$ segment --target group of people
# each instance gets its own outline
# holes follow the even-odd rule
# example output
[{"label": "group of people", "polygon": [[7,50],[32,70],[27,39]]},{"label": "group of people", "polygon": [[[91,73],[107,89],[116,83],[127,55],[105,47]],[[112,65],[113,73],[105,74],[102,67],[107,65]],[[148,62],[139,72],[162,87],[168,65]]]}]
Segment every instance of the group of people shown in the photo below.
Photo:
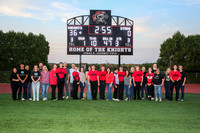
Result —
[{"label": "group of people", "polygon": [[[39,63],[39,66],[35,65],[32,71],[29,70],[29,66],[21,63],[19,69],[15,68],[12,69],[12,73],[10,77],[11,83],[12,95],[13,101],[26,100],[40,101],[40,88],[42,88],[42,100],[48,100],[48,90],[50,85],[52,90],[51,97],[52,100],[59,100],[68,99],[70,94],[71,99],[80,99],[84,100],[85,98],[95,100],[97,100],[98,87],[99,89],[99,99],[108,101],[110,100],[119,101],[124,99],[124,91],[126,96],[125,100],[138,99],[138,100],[145,99],[149,100],[162,101],[162,95],[161,90],[163,85],[165,89],[165,100],[173,100],[173,91],[175,87],[176,93],[175,101],[179,101],[179,92],[181,88],[181,101],[185,100],[184,99],[184,90],[186,79],[186,75],[183,70],[183,66],[179,66],[179,71],[176,64],[174,65],[172,70],[168,67],[164,75],[160,73],[160,69],[157,68],[157,64],[153,64],[153,68],[149,67],[147,73],[145,67],[140,68],[139,66],[131,67],[130,71],[127,69],[124,71],[122,66],[113,70],[113,72],[109,67],[105,68],[102,64],[100,72],[96,70],[94,65],[88,67],[86,72],[84,71],[84,67],[81,67],[79,73],[79,69],[73,63],[71,69],[67,68],[67,63],[60,62],[58,66],[54,64],[52,69],[49,72],[47,66],[43,65],[43,63]],[[114,88],[113,99],[111,91],[113,87]],[[105,91],[107,88],[108,94],[105,98]],[[56,90],[58,87],[58,95],[56,99]],[[80,86],[80,97],[78,97],[78,92]],[[87,88],[87,96],[84,90]],[[66,88],[66,95],[65,97],[64,90]],[[33,93],[31,99],[31,88]],[[21,99],[22,89],[23,91],[23,96]],[[18,93],[18,99],[17,96],[17,91]]]}]

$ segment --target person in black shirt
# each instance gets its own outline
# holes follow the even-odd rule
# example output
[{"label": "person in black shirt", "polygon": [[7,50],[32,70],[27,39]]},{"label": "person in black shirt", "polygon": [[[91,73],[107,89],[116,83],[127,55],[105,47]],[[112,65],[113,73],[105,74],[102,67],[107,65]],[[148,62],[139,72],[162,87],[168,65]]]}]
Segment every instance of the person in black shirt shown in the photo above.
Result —
[{"label": "person in black shirt", "polygon": [[12,91],[12,95],[13,101],[17,101],[16,97],[19,86],[19,80],[17,76],[17,69],[15,68],[14,67],[10,76],[11,86]]},{"label": "person in black shirt", "polygon": [[[32,83],[31,76],[31,71],[29,70],[29,66],[27,65],[26,64],[25,68],[27,71],[28,77],[26,81],[27,85],[28,92],[29,100],[32,100],[31,95],[31,81]],[[23,93],[23,98],[26,98],[24,97],[25,93]]]},{"label": "person in black shirt", "polygon": [[[37,65],[35,65],[32,72],[31,72],[32,86],[33,97],[33,101],[35,101],[37,99],[38,102],[39,100],[40,86],[40,82],[41,74],[39,70]],[[36,97],[35,95],[36,93]]]},{"label": "person in black shirt", "polygon": [[162,101],[162,95],[161,90],[164,83],[164,76],[160,73],[160,69],[158,67],[156,70],[156,74],[154,76],[153,80],[155,91],[155,101],[158,101],[158,95],[159,97],[159,101]]},{"label": "person in black shirt", "polygon": [[18,100],[21,100],[21,92],[22,92],[22,88],[23,88],[24,94],[24,99],[22,99],[23,100],[25,100],[26,99],[27,101],[27,83],[25,82],[28,77],[27,71],[26,71],[24,67],[24,63],[21,63],[20,66],[20,68],[17,72],[17,76],[19,80],[19,89],[18,96]]},{"label": "person in black shirt", "polygon": [[142,71],[144,75],[143,78],[143,83],[141,89],[141,96],[143,100],[144,98],[144,91],[145,89],[145,93],[146,99],[148,99],[147,88],[147,78],[145,76],[147,72],[146,73],[146,68],[144,67],[142,67]]},{"label": "person in black shirt", "polygon": [[183,72],[183,66],[179,66],[179,70],[181,74],[180,86],[181,90],[181,101],[184,101],[184,93],[186,78],[186,74],[184,70]]},{"label": "person in black shirt", "polygon": [[170,67],[169,69],[168,67],[165,73],[165,77],[164,80],[165,78],[164,82],[165,94],[165,100],[170,100],[170,94],[171,80],[169,75],[171,71]]}]

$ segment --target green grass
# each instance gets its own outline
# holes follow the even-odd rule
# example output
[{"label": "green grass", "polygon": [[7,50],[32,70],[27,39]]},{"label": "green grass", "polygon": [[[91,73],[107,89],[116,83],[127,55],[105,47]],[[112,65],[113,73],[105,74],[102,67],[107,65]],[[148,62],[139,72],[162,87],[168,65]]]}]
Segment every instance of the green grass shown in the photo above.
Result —
[{"label": "green grass", "polygon": [[55,133],[55,132],[62,133],[72,133],[76,132],[79,133],[84,132],[88,133],[105,132],[121,133],[128,132],[126,133],[138,132],[142,132],[146,133],[151,132],[174,132],[183,133],[200,132],[200,94],[186,94],[184,102],[169,101],[165,101],[159,102],[142,100],[140,101],[122,101],[118,102],[110,101],[106,101],[96,100],[98,101],[84,100],[85,101],[78,100],[50,101],[52,100],[35,102],[31,101],[27,101],[13,102],[11,99],[11,94],[0,94],[0,133],[9,132],[18,132],[23,133],[36,132],[36,133],[40,132]]}]

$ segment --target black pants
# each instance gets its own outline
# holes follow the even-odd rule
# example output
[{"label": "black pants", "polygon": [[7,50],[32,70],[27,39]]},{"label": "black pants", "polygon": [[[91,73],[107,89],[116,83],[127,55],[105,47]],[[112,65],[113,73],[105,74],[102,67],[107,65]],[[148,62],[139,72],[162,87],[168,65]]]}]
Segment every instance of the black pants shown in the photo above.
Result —
[{"label": "black pants", "polygon": [[116,85],[116,88],[114,85],[114,93],[113,98],[118,99],[119,97],[118,98],[119,94],[119,85]]},{"label": "black pants", "polygon": [[154,87],[153,85],[148,86],[147,84],[147,90],[148,96],[152,97],[154,93],[154,89],[153,91]]},{"label": "black pants", "polygon": [[52,100],[56,99],[55,93],[56,91],[56,85],[51,85],[52,91]]},{"label": "black pants", "polygon": [[124,81],[120,81],[119,84],[119,96],[118,96],[120,100],[123,100],[124,90]]},{"label": "black pants", "polygon": [[79,83],[77,81],[73,81],[73,99],[78,99],[78,95],[77,97],[78,91],[78,86],[80,86],[76,83]]},{"label": "black pants", "polygon": [[12,97],[13,101],[17,100],[16,97],[19,86],[19,83],[17,82],[15,83],[11,83],[12,95]]},{"label": "black pants", "polygon": [[134,90],[134,99],[136,99],[136,95],[137,95],[137,99],[141,100],[139,99],[141,99],[140,96],[141,85],[140,87],[141,82],[135,82],[136,86]]},{"label": "black pants", "polygon": [[100,92],[99,90],[100,98],[100,99],[104,100],[105,98],[105,92],[106,82],[105,81],[101,81],[100,79],[100,87],[99,88]]},{"label": "black pants", "polygon": [[24,94],[24,98],[27,99],[27,83],[26,82],[24,83],[19,82],[19,89],[18,96],[18,100],[22,100],[21,99],[22,88],[23,88]]},{"label": "black pants", "polygon": [[63,100],[62,95],[63,97],[63,93],[64,81],[65,83],[64,79],[59,79],[57,80],[58,88],[58,100]]},{"label": "black pants", "polygon": [[176,102],[179,98],[179,94],[180,84],[178,81],[173,81],[175,82],[171,82],[170,93],[170,100],[173,100],[173,91],[175,85],[176,95]]},{"label": "black pants", "polygon": [[98,83],[97,81],[90,81],[91,87],[92,99],[94,100],[98,99],[95,97],[97,97],[97,93]]}]

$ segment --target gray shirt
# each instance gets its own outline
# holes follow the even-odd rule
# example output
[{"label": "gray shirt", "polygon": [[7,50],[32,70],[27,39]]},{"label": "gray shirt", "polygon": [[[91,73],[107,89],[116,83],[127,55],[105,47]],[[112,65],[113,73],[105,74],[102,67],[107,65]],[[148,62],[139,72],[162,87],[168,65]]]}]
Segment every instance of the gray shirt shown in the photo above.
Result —
[{"label": "gray shirt", "polygon": [[65,68],[67,72],[66,74],[65,81],[69,80],[68,79],[68,74],[70,74],[69,68],[65,67],[67,68]]},{"label": "gray shirt", "polygon": [[124,85],[130,85],[130,79],[133,77],[129,76],[127,78],[125,75],[124,80]]},{"label": "gray shirt", "polygon": [[114,73],[115,81],[116,84],[119,85],[119,81],[118,74],[116,73]]},{"label": "gray shirt", "polygon": [[81,72],[79,74],[80,80],[82,83],[86,82],[86,77],[85,73]]}]

